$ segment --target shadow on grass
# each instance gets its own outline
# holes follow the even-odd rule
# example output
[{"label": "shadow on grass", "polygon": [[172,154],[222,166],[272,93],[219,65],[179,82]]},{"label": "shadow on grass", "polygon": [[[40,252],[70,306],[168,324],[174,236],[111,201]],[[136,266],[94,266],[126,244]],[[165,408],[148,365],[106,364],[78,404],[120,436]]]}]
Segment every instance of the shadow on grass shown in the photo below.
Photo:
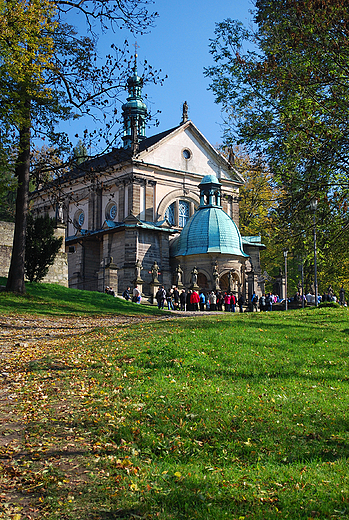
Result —
[{"label": "shadow on grass", "polygon": [[[316,320],[307,320],[308,316],[299,315],[299,322],[297,323],[292,315],[287,315],[287,318],[283,319],[282,316],[271,313],[268,315],[263,313],[261,318],[260,312],[252,314],[247,317],[237,315],[235,316],[230,313],[219,315],[211,315],[203,317],[199,316],[195,317],[195,320],[191,319],[183,324],[183,328],[194,330],[199,329],[208,330],[212,328],[213,322],[216,330],[223,330],[232,329],[232,333],[240,327],[246,327],[257,332],[266,332],[275,330],[288,332],[298,330],[313,331],[315,325],[319,323],[325,331],[329,331],[331,328],[329,324],[324,324],[324,320],[323,316],[316,316]],[[339,311],[342,314],[338,317],[338,321],[342,321],[344,315],[347,319],[347,315]],[[349,329],[344,329],[343,333],[349,333]],[[293,335],[297,338],[297,333]]]},{"label": "shadow on grass", "polygon": [[130,509],[117,509],[109,511],[101,511],[95,515],[90,516],[91,520],[111,520],[118,519],[116,520],[130,519],[134,518],[135,519],[140,519],[144,518],[140,510],[132,508]]},{"label": "shadow on grass", "polygon": [[[59,360],[55,360],[55,359],[49,356],[44,357],[39,359],[32,360],[27,363],[27,371],[30,372],[56,371],[79,370],[83,370],[83,368],[76,365],[69,365]],[[89,368],[101,368],[101,365],[91,366],[90,364]]]},{"label": "shadow on grass", "polygon": [[[269,380],[280,380],[280,384],[284,381],[293,381],[299,376],[300,370],[304,369],[304,362],[293,362],[291,363],[294,368],[291,370],[285,370],[282,366],[278,367],[267,366],[260,369],[251,367],[251,371],[243,370],[237,366],[227,367],[226,368],[220,367],[205,366],[205,376],[209,379],[216,380],[217,376],[232,379],[236,381],[241,380],[259,382],[268,385]],[[343,374],[335,365],[326,365],[326,375],[323,370],[320,374],[309,373],[302,373],[302,378],[306,381],[313,383],[332,384],[336,384],[339,380],[344,381],[348,379]],[[203,368],[201,364],[190,366],[190,370],[202,375]],[[165,365],[159,364],[159,369]],[[152,366],[157,369],[156,363]],[[173,366],[173,364],[168,363],[169,366]],[[314,372],[314,367],[310,367],[312,368]]]},{"label": "shadow on grass", "polygon": [[[91,371],[103,369],[104,365],[97,363],[92,363],[87,366],[77,365],[78,364],[70,365],[65,363],[60,360],[57,360],[50,356],[45,356],[42,358],[38,358],[34,360],[28,362],[25,366],[25,370],[28,372],[45,372],[60,371],[65,372],[69,371],[80,372],[86,372],[87,369]],[[45,379],[49,378],[52,379],[52,377],[42,378]]]}]

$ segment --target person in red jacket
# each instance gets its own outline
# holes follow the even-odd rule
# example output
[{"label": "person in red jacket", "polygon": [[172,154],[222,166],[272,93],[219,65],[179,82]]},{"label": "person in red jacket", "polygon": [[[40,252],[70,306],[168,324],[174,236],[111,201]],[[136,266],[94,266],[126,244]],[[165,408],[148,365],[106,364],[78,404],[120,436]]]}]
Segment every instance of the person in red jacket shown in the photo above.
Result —
[{"label": "person in red jacket", "polygon": [[231,300],[230,302],[231,312],[235,312],[236,302],[236,298],[234,294],[231,294]]},{"label": "person in red jacket", "polygon": [[224,301],[225,309],[226,312],[230,312],[231,308],[231,297],[230,293],[226,293],[224,297]]},{"label": "person in red jacket", "polygon": [[200,298],[198,293],[195,291],[191,292],[190,301],[192,308],[193,311],[198,311],[198,303],[200,302]]}]

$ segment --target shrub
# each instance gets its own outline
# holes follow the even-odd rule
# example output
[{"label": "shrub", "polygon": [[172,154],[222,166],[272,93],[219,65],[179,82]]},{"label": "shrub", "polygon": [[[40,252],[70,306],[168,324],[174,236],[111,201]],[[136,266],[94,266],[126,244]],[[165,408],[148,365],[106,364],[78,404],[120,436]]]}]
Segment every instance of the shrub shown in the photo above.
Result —
[{"label": "shrub", "polygon": [[319,303],[319,307],[322,308],[339,308],[341,307],[339,303],[338,302],[330,301],[331,302],[325,301],[327,302],[323,302]]},{"label": "shrub", "polygon": [[46,215],[35,218],[29,213],[27,222],[26,239],[26,246],[25,269],[26,276],[30,282],[38,282],[42,280],[48,272],[49,266],[53,264],[56,256],[62,244],[62,237],[58,238],[54,237],[55,220]]}]

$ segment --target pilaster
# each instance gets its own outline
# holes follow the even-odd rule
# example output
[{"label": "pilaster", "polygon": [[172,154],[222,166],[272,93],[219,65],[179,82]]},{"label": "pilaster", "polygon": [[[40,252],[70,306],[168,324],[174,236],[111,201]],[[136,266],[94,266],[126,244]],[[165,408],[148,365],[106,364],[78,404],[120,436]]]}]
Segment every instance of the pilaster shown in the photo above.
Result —
[{"label": "pilaster", "polygon": [[154,220],[154,201],[155,199],[154,194],[156,182],[154,181],[148,181],[146,184],[145,188],[146,192],[145,201],[145,220],[149,222],[153,222]]}]

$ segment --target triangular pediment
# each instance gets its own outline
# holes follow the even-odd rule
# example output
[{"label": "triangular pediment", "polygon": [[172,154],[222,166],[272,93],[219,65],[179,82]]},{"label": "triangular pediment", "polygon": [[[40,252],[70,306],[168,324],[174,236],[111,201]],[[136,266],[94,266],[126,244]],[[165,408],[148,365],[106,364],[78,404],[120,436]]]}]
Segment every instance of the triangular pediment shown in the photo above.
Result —
[{"label": "triangular pediment", "polygon": [[126,224],[130,224],[134,225],[142,222],[132,213],[131,213],[122,221]]},{"label": "triangular pediment", "polygon": [[186,172],[202,176],[214,174],[219,179],[223,179],[232,180],[240,184],[244,184],[244,179],[234,167],[216,150],[191,121],[187,122],[173,129],[148,139],[142,142],[140,147],[140,151],[137,155],[137,159],[149,164],[167,169]]}]

